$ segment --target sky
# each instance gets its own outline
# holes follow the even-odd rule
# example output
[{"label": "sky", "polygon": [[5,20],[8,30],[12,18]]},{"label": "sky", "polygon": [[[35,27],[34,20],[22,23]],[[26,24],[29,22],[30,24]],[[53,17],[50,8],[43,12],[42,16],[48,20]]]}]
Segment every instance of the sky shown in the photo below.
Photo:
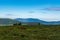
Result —
[{"label": "sky", "polygon": [[13,18],[11,19],[18,18],[35,18],[47,21],[60,21],[60,0],[0,0],[0,18]]}]

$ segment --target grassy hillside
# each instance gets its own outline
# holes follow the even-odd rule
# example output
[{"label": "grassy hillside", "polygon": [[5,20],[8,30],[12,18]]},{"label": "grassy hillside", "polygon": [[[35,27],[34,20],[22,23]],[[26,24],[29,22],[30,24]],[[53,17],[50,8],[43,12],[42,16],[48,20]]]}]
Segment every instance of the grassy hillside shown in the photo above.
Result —
[{"label": "grassy hillside", "polygon": [[50,25],[49,26],[47,25],[48,26],[44,25],[30,26],[26,25],[24,26],[4,26],[2,27],[1,25],[0,30],[0,40],[60,40],[60,25],[54,25],[56,26]]}]

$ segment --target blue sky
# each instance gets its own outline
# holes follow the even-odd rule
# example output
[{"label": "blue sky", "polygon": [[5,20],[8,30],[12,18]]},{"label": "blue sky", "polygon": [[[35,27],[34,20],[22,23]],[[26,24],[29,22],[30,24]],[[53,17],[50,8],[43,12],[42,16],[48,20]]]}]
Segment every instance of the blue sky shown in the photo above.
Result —
[{"label": "blue sky", "polygon": [[36,18],[47,21],[60,21],[60,0],[0,0],[0,18]]}]

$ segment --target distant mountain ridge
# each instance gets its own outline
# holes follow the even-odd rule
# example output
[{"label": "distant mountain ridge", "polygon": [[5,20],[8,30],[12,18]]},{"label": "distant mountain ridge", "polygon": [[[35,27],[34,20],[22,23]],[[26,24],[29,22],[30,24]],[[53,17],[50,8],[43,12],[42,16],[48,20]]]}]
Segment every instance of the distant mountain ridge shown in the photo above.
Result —
[{"label": "distant mountain ridge", "polygon": [[16,18],[15,20],[22,22],[36,22],[46,25],[59,25],[60,23],[60,21],[53,21],[49,22],[38,19],[34,18],[25,18],[27,19],[21,18]]},{"label": "distant mountain ridge", "polygon": [[[14,19],[22,22],[39,22],[40,20],[39,19],[31,18],[25,18],[27,19],[21,18],[18,18]],[[41,21],[42,21],[42,20],[41,19]]]},{"label": "distant mountain ridge", "polygon": [[20,21],[12,20],[14,19],[4,18],[0,18],[0,24],[12,24],[18,22]]},{"label": "distant mountain ridge", "polygon": [[29,23],[27,24],[32,23],[38,23],[46,25],[60,25],[60,21],[53,21],[49,22],[42,20],[34,18],[25,18],[27,19],[21,18],[12,19],[6,18],[0,18],[0,24],[13,24],[17,22],[27,23],[25,24]]}]

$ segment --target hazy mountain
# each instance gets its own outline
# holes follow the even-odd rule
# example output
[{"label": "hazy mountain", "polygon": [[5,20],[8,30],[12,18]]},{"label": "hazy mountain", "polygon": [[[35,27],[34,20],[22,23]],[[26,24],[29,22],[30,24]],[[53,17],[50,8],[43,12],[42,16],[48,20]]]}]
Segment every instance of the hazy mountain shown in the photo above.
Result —
[{"label": "hazy mountain", "polygon": [[0,24],[12,24],[17,22],[19,21],[7,18],[0,18]]},{"label": "hazy mountain", "polygon": [[44,22],[45,22],[45,21],[33,18],[25,18],[27,19],[19,18],[14,19],[17,20],[21,22],[40,22],[38,23],[42,22],[40,23]]},{"label": "hazy mountain", "polygon": [[60,24],[60,21],[53,21],[49,22],[37,19],[33,18],[25,18],[27,19],[21,18],[16,18],[15,20],[22,22],[36,22],[47,25],[56,25]]},{"label": "hazy mountain", "polygon": [[4,18],[0,18],[0,24],[12,24],[17,22],[28,23],[38,23],[48,25],[56,25],[60,24],[60,21],[53,21],[49,22],[37,19],[33,18],[25,18],[27,19],[21,18],[12,19]]}]

